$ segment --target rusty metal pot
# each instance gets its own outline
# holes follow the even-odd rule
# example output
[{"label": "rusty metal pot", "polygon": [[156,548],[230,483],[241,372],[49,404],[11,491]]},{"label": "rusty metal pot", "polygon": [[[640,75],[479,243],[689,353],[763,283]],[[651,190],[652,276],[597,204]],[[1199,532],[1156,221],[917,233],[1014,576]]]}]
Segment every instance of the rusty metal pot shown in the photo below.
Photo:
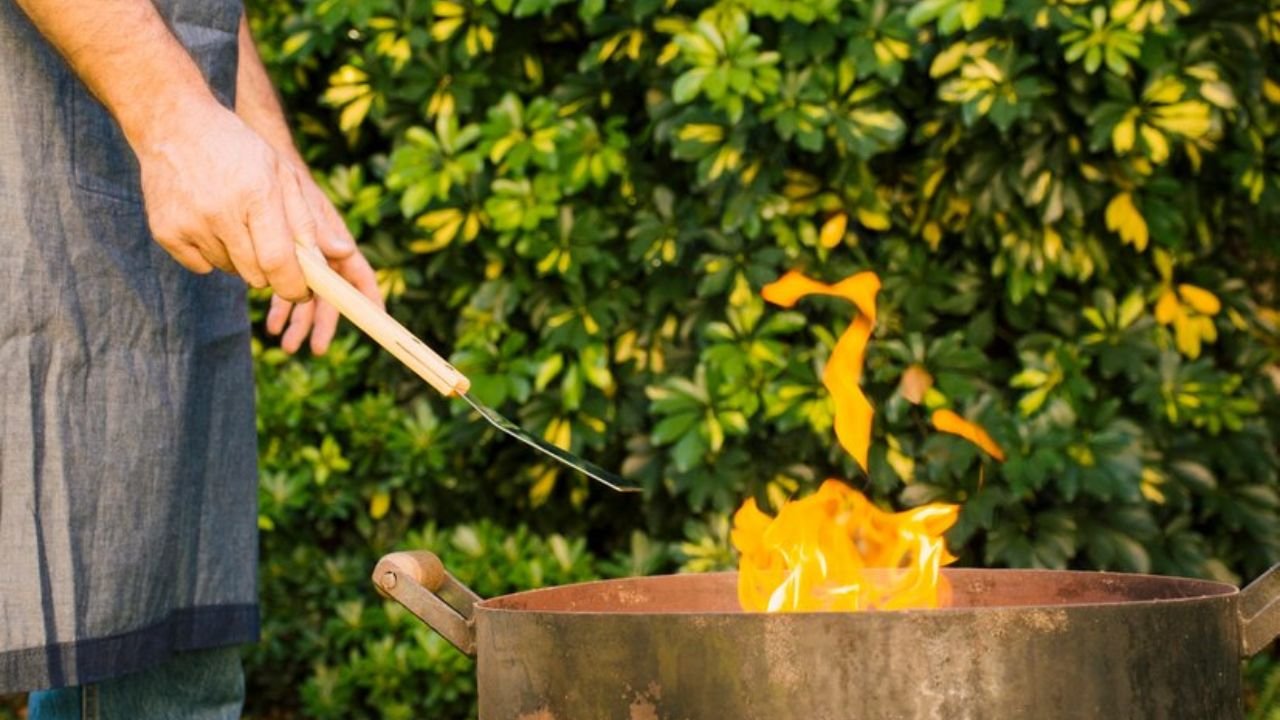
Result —
[{"label": "rusty metal pot", "polygon": [[376,585],[476,660],[481,720],[927,720],[1229,720],[1243,718],[1240,659],[1261,651],[1280,633],[1280,565],[1242,591],[1225,584],[1189,579],[1124,574],[1020,570],[944,570],[953,592],[953,607],[929,611],[769,614],[740,612],[733,573],[634,578],[548,588],[482,600],[451,577],[431,553],[417,552],[384,556],[373,573]]}]

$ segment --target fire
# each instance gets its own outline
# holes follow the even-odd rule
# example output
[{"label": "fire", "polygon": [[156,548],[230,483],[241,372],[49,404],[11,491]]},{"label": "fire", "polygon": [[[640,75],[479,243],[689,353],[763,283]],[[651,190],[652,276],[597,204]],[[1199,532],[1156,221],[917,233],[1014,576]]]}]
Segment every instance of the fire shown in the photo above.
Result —
[{"label": "fire", "polygon": [[835,427],[838,440],[863,469],[867,469],[873,414],[872,406],[859,387],[866,348],[876,319],[875,299],[881,285],[878,276],[871,272],[858,273],[834,285],[827,285],[793,271],[763,289],[762,294],[765,300],[784,307],[790,307],[809,294],[824,294],[848,299],[861,312],[838,340],[823,374],[823,382],[835,401]]},{"label": "fire", "polygon": [[738,593],[743,610],[767,612],[889,610],[936,607],[945,604],[947,589],[939,568],[956,560],[947,550],[942,535],[958,519],[957,505],[933,504],[898,513],[883,512],[860,493],[836,480],[827,480],[814,495],[784,504],[775,518],[767,515],[749,498],[735,515],[731,541],[741,554]]},{"label": "fire", "polygon": [[[947,551],[943,534],[958,520],[959,506],[937,502],[899,513],[883,512],[862,494],[831,478],[814,495],[784,503],[774,518],[760,510],[754,499],[748,499],[733,517],[732,541],[740,556],[738,595],[743,610],[767,612],[889,610],[938,607],[947,603],[948,589],[939,569],[957,559]],[[763,289],[765,300],[788,308],[809,294],[831,295],[849,300],[860,312],[839,339],[823,374],[823,382],[835,401],[835,428],[837,439],[865,471],[867,467],[874,410],[859,386],[866,350],[876,319],[876,300],[881,280],[872,272],[861,272],[831,286],[793,271]],[[1001,461],[1004,453],[985,430],[948,409],[938,409],[932,418],[935,429],[964,437]],[[916,367],[916,386],[929,374],[921,367]]]}]

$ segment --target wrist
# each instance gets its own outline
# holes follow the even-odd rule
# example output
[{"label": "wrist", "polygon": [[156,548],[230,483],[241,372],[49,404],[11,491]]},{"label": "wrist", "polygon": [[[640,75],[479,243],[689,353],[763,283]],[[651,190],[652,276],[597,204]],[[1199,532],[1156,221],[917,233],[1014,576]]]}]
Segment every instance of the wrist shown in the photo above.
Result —
[{"label": "wrist", "polygon": [[258,108],[238,101],[236,114],[247,126],[258,134],[277,154],[281,160],[296,169],[305,172],[309,169],[297,148],[287,126],[280,117],[262,112],[255,112]]},{"label": "wrist", "polygon": [[179,87],[151,97],[143,102],[130,103],[122,110],[115,114],[127,141],[136,154],[140,156],[148,153],[158,146],[165,144],[206,124],[210,119],[229,112],[202,82],[190,87]]}]

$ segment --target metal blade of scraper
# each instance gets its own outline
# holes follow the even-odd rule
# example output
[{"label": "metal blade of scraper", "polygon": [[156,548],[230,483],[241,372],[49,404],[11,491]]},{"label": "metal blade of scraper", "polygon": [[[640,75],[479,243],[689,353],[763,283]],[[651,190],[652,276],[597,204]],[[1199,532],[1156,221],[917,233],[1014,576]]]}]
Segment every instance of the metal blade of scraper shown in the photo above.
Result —
[{"label": "metal blade of scraper", "polygon": [[296,253],[309,287],[416,374],[446,397],[460,396],[489,423],[503,432],[616,491],[633,492],[641,489],[618,476],[595,465],[528,432],[467,394],[471,381],[407,329],[333,270],[318,250],[298,244]]},{"label": "metal blade of scraper", "polygon": [[459,395],[494,427],[566,465],[571,467],[618,492],[637,492],[641,489],[615,474],[605,470],[601,467],[531,434],[473,398],[464,392]]}]

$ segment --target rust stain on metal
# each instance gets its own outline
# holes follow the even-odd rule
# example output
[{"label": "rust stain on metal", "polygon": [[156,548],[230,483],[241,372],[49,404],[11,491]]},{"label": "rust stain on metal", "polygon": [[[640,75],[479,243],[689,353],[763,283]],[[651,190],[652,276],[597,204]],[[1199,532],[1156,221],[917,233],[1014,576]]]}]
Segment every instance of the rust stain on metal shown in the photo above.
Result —
[{"label": "rust stain on metal", "polygon": [[642,605],[646,603],[650,602],[650,595],[623,588],[620,588],[611,598],[617,605],[622,607]]},{"label": "rust stain on metal", "polygon": [[769,671],[770,680],[787,689],[794,689],[800,686],[802,680],[801,665],[803,658],[798,657],[795,632],[788,622],[783,622],[781,617],[778,621],[766,623],[764,630],[764,651]]},{"label": "rust stain on metal", "polygon": [[630,703],[628,720],[661,720],[655,702],[661,700],[662,692],[661,686],[655,682],[651,682],[644,692],[636,693],[635,699]]},{"label": "rust stain on metal", "polygon": [[1032,629],[1045,633],[1060,633],[1066,631],[1070,621],[1068,613],[1063,609],[1047,609],[1026,612],[1023,616],[1024,625]]},{"label": "rust stain on metal", "polygon": [[642,699],[638,699],[631,703],[629,710],[629,720],[659,720],[656,707],[651,702]]},{"label": "rust stain on metal", "polygon": [[974,629],[975,639],[985,637],[1000,641],[1010,638],[1023,637],[1029,632],[1039,635],[1061,634],[1067,632],[1070,622],[1070,615],[1065,609],[1049,608],[1029,608],[1015,612],[1003,612],[974,617]]}]

